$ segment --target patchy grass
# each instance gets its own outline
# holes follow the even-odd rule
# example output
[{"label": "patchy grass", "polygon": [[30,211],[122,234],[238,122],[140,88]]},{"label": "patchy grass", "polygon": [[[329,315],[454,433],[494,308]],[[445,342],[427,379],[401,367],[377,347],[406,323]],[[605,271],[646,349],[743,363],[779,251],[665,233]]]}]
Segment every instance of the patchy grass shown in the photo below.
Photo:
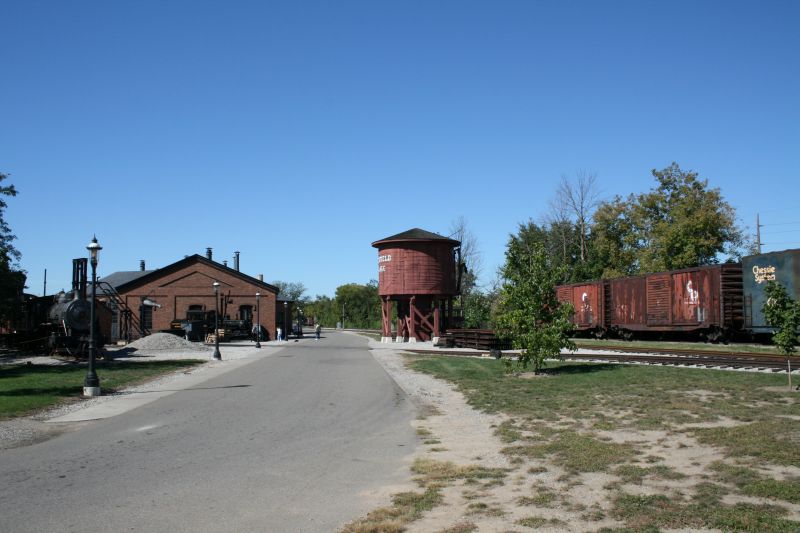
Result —
[{"label": "patchy grass", "polygon": [[405,492],[394,495],[391,507],[380,508],[369,513],[365,518],[357,520],[346,525],[341,529],[341,533],[399,533],[406,530],[405,526],[409,523],[420,518],[424,512],[432,509],[442,503],[442,496],[438,488],[430,487],[424,492]]},{"label": "patchy grass", "polygon": [[[800,414],[800,396],[785,389],[785,376],[762,373],[740,373],[668,367],[580,363],[552,363],[544,376],[533,379],[507,374],[503,365],[493,360],[450,357],[418,357],[410,363],[412,368],[454,383],[472,406],[489,413],[502,413],[513,418],[495,427],[495,435],[508,446],[503,450],[517,471],[533,475],[556,469],[557,477],[544,489],[514,499],[516,506],[553,507],[589,473],[602,473],[617,480],[604,484],[603,506],[561,505],[561,509],[589,522],[613,518],[623,523],[619,531],[658,531],[664,529],[710,529],[726,531],[800,531],[800,523],[789,519],[786,505],[800,502],[800,481],[796,478],[773,479],[751,469],[726,463],[732,461],[800,467],[800,435],[796,421]],[[716,449],[726,461],[709,468],[702,454],[693,460],[691,449],[693,440]],[[724,496],[749,496],[767,499],[771,505],[723,504]],[[687,474],[675,467],[668,448],[681,452],[693,478],[687,486]],[[556,527],[542,517],[532,516],[516,523],[527,528]],[[624,484],[647,485],[649,494],[641,495],[619,492]],[[466,478],[453,469],[440,464],[438,478]],[[631,435],[627,442],[603,436],[616,431]],[[662,481],[682,480],[680,492]],[[654,439],[659,439],[660,451],[653,452]],[[674,444],[670,441],[680,435],[682,439]]]},{"label": "patchy grass", "polygon": [[699,429],[694,432],[700,442],[727,449],[730,455],[753,457],[783,465],[800,466],[800,434],[797,422],[779,419],[768,419],[739,426]]},{"label": "patchy grass", "polygon": [[464,480],[468,482],[477,483],[482,480],[503,480],[507,475],[509,470],[498,468],[488,468],[480,466],[460,466],[448,461],[441,461],[425,458],[417,458],[411,468],[412,472],[418,475],[417,483],[424,487],[433,484],[450,484],[458,480]]},{"label": "patchy grass", "polygon": [[571,432],[562,432],[552,441],[541,444],[522,445],[505,448],[504,453],[513,456],[524,456],[528,458],[541,458],[550,457],[553,462],[573,474],[584,472],[595,472],[606,471],[610,465],[616,464],[630,459],[636,454],[633,447],[629,445],[604,442],[590,436]]},{"label": "patchy grass", "polygon": [[446,529],[440,530],[435,533],[471,533],[478,530],[478,526],[471,522],[465,521],[461,521]]},{"label": "patchy grass", "polygon": [[[79,400],[82,396],[84,379],[86,375],[86,365],[12,365],[0,367],[0,420],[28,415],[35,411],[62,403]],[[125,387],[137,384],[170,372],[187,369],[203,363],[198,360],[176,360],[172,361],[126,362],[99,362],[95,368],[104,393],[117,391]]]},{"label": "patchy grass", "polygon": [[564,524],[564,522],[558,519],[553,518],[549,519],[538,516],[532,516],[528,517],[522,518],[516,521],[516,524],[529,528],[535,529],[540,528],[547,526],[554,527],[559,526]]},{"label": "patchy grass", "polygon": [[646,478],[673,480],[682,479],[687,476],[671,468],[664,465],[660,465],[649,467],[643,467],[636,465],[626,464],[618,467],[612,472],[619,477],[622,483],[642,484]]},{"label": "patchy grass", "polygon": [[495,431],[495,433],[503,443],[510,443],[523,439],[522,433],[519,431],[519,427],[512,421],[505,421],[499,425]]},{"label": "patchy grass", "polygon": [[730,465],[717,461],[710,466],[715,473],[718,481],[736,486],[744,494],[750,496],[782,500],[800,505],[800,478],[794,478],[786,480],[777,480],[763,476],[756,471],[749,468]]},{"label": "patchy grass", "polygon": [[722,506],[718,500],[691,502],[684,502],[677,498],[670,498],[664,495],[632,495],[623,493],[616,498],[612,512],[614,518],[624,521],[628,526],[637,530],[657,530],[661,528],[716,528],[724,531],[781,532],[797,532],[800,524],[783,518],[789,512],[781,507],[769,505],[738,504],[734,506]]}]

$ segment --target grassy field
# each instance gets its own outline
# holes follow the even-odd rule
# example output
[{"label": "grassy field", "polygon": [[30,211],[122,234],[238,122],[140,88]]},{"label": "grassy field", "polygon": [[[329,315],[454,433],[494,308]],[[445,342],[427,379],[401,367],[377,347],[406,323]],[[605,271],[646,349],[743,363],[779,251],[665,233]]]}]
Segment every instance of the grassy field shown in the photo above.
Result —
[{"label": "grassy field", "polygon": [[[0,367],[0,420],[29,414],[35,411],[61,403],[79,399],[82,393],[86,367],[82,365],[9,365]],[[163,374],[192,367],[203,363],[198,360],[176,360],[129,363],[119,362],[97,365],[97,372],[103,392],[112,392],[131,385],[143,382]]]},{"label": "grassy field", "polygon": [[[569,363],[551,364],[545,376],[509,375],[499,361],[453,357],[415,357],[411,363],[412,368],[455,383],[475,409],[509,415],[509,420],[496,428],[496,433],[506,446],[504,452],[516,469],[508,476],[528,475],[531,491],[515,503],[530,509],[531,515],[516,524],[525,528],[559,527],[553,520],[570,517],[575,531],[658,531],[664,529],[712,529],[726,531],[800,531],[800,394],[787,388],[785,375],[626,365]],[[601,521],[615,523],[619,527],[590,527]],[[581,485],[592,487],[581,493]]]}]

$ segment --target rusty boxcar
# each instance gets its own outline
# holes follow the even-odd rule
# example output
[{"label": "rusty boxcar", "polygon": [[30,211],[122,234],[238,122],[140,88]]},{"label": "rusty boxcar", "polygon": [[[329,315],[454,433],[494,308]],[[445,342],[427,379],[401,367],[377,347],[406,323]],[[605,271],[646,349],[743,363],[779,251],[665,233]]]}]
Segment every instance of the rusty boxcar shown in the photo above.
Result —
[{"label": "rusty boxcar", "polygon": [[633,277],[579,283],[557,287],[558,300],[571,302],[576,310],[572,320],[577,330],[591,332],[600,337],[610,334],[615,334],[627,338],[638,332],[696,332],[711,340],[719,340],[732,331],[741,330],[743,323],[742,300],[742,270],[740,264],[724,264],[684,269]]}]

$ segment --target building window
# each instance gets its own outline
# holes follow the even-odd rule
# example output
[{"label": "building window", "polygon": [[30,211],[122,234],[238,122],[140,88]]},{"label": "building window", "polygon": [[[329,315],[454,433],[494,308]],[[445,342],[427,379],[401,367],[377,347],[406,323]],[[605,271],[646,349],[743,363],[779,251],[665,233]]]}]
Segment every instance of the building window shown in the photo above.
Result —
[{"label": "building window", "polygon": [[239,320],[251,321],[253,317],[253,305],[241,305],[239,308]]}]

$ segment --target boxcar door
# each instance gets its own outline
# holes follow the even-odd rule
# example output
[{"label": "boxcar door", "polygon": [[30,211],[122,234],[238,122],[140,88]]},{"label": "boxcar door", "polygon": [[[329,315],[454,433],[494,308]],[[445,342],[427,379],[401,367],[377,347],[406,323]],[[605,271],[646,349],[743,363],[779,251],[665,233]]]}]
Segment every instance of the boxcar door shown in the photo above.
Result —
[{"label": "boxcar door", "polygon": [[594,326],[597,322],[599,306],[599,292],[598,290],[599,284],[595,284],[574,286],[573,291],[573,304],[575,308],[575,321],[578,326]]},{"label": "boxcar door", "polygon": [[652,326],[668,325],[671,323],[670,288],[670,276],[667,274],[659,274],[647,276],[646,283],[647,325]]},{"label": "boxcar door", "polygon": [[708,318],[712,295],[709,272],[704,270],[684,272],[673,274],[673,296],[672,301],[673,323],[677,325],[690,325],[703,323]]}]

